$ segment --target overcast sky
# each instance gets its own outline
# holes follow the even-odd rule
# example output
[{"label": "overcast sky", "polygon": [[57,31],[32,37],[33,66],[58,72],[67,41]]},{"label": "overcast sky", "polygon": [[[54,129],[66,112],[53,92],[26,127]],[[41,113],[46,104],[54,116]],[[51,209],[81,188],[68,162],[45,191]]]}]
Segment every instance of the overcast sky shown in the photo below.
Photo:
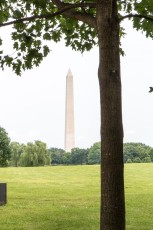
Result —
[{"label": "overcast sky", "polygon": [[[44,141],[50,147],[64,148],[65,110],[65,95],[66,77],[69,67],[73,73],[74,85],[75,126],[75,139],[76,147],[85,148],[89,147],[94,143],[100,140],[100,117],[99,94],[99,90],[97,73],[98,65],[98,49],[96,46],[92,51],[82,54],[71,50],[71,48],[66,48],[63,43],[52,45],[52,51],[39,67],[32,69],[34,70],[24,72],[21,77],[17,77],[9,68],[4,71],[0,70],[0,124],[8,133],[12,141],[17,141],[21,143],[26,143],[30,141],[39,140]],[[140,142],[149,145],[153,147],[153,121],[153,94],[148,93],[149,86],[153,86],[153,40],[144,38],[146,37],[139,32],[136,32],[126,21],[127,35],[122,41],[122,46],[126,54],[121,60],[123,103],[124,142]],[[0,30],[5,39],[5,48],[9,54],[12,53],[8,38],[10,28],[4,28]]]}]

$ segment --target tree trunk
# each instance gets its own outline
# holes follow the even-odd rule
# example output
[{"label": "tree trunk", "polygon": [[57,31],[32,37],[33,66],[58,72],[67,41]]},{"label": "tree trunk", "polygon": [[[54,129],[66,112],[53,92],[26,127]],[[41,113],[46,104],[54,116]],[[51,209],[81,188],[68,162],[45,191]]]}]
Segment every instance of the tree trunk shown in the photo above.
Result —
[{"label": "tree trunk", "polygon": [[101,189],[101,217],[100,230],[125,230],[125,212],[124,189],[124,175],[123,152],[123,130],[122,121],[121,90],[120,67],[119,40],[119,25],[117,13],[117,0],[97,0],[97,24],[99,44],[99,69],[98,73],[100,89],[101,115],[101,140],[102,146]]}]

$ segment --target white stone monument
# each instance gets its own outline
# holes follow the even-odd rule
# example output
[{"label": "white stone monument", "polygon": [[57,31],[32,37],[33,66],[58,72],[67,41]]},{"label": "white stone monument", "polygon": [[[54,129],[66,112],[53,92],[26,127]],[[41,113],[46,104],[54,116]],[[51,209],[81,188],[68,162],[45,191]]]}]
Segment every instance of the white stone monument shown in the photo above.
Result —
[{"label": "white stone monument", "polygon": [[66,96],[65,113],[65,151],[67,152],[71,152],[71,149],[75,147],[75,137],[74,132],[75,134],[74,127],[74,103],[73,86],[73,76],[71,71],[69,68],[69,70],[66,77]]}]

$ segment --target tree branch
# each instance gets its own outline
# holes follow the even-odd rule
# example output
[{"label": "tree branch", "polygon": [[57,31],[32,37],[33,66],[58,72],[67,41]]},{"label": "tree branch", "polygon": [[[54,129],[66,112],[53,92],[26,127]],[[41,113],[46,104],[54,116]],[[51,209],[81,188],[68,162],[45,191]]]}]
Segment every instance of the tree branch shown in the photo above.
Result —
[{"label": "tree branch", "polygon": [[[49,13],[38,15],[36,15],[28,17],[22,18],[8,22],[4,23],[0,23],[0,27],[2,27],[19,23],[27,21],[32,21],[36,19],[50,19],[58,15],[64,14],[69,11],[68,15],[73,18],[80,20],[81,20],[87,23],[92,19],[92,20],[95,19],[91,16],[90,15],[85,16],[85,15],[80,13],[76,11],[71,12],[73,11],[70,10],[80,7],[86,8],[85,7],[95,8],[95,4],[93,3],[87,3],[69,4],[61,3],[62,7],[60,7],[60,9],[54,13]],[[93,28],[95,25],[95,23],[90,23],[90,25],[92,24]],[[87,17],[88,16],[88,19],[87,21]],[[56,3],[56,0],[55,1]]]},{"label": "tree branch", "polygon": [[[96,19],[92,16],[91,15],[79,12],[78,11],[70,10],[71,11],[67,11],[63,13],[64,16],[74,19],[79,20],[85,23],[94,28],[96,28]],[[75,4],[65,3],[64,3],[59,0],[52,0],[52,1],[59,9],[63,9],[64,7],[73,5]],[[78,7],[84,8],[84,4],[85,5],[91,8],[96,8],[96,4],[95,2],[93,3],[85,3],[84,0],[82,2],[77,5],[79,5]]]},{"label": "tree branch", "polygon": [[127,18],[131,18],[134,17],[132,18],[136,17],[142,19],[143,18],[150,21],[153,21],[153,16],[150,16],[138,14],[129,14],[127,15],[126,15],[120,18],[119,21],[121,21]]}]

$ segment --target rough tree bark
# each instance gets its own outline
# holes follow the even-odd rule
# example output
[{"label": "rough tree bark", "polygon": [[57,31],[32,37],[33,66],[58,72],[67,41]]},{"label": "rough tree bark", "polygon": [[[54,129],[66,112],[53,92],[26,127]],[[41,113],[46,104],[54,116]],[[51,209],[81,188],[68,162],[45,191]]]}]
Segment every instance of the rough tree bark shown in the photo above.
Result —
[{"label": "rough tree bark", "polygon": [[102,150],[101,185],[101,217],[100,230],[125,230],[125,212],[124,189],[124,175],[123,152],[123,134],[122,117],[121,94],[120,64],[119,41],[119,25],[117,11],[117,0],[97,0],[97,25],[99,44],[99,69],[98,73],[100,89],[101,109],[101,134]]}]

